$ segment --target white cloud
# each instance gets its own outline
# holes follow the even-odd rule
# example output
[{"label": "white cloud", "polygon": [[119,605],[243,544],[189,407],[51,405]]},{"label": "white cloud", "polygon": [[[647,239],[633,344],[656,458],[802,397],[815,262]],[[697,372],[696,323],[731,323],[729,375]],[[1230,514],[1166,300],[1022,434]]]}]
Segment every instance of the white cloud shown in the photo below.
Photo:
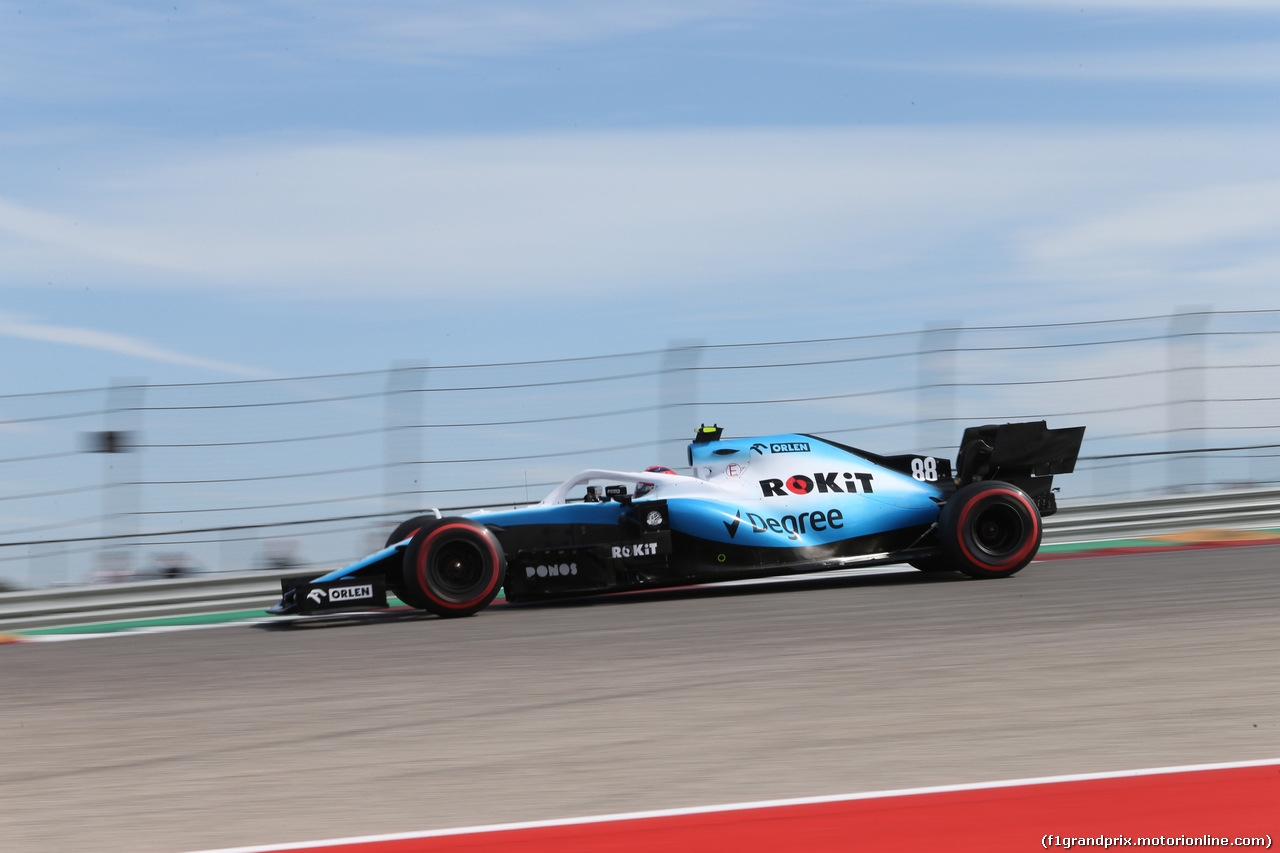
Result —
[{"label": "white cloud", "polygon": [[1097,281],[1151,280],[1235,283],[1241,279],[1264,281],[1280,272],[1280,180],[1272,179],[1246,183],[1212,183],[1187,189],[1150,193],[1030,238],[1025,245],[1026,257],[1036,277]]},{"label": "white cloud", "polygon": [[146,235],[104,223],[81,222],[74,217],[61,216],[6,202],[0,199],[0,233],[31,244],[44,246],[51,250],[68,251],[80,256],[146,269],[178,269],[182,266],[178,261],[146,247]]},{"label": "white cloud", "polygon": [[22,316],[0,313],[0,336],[10,337],[46,343],[84,348],[151,361],[183,366],[254,378],[266,378],[268,374],[255,368],[197,357],[156,346],[133,337],[92,329],[44,324]]},{"label": "white cloud", "polygon": [[[365,2],[198,0],[178,6],[124,3],[79,3],[75,9],[27,7],[0,0],[0,11],[13,26],[0,33],[0,41],[16,58],[41,63],[35,67],[51,71],[62,63],[89,64],[98,72],[119,73],[153,49],[246,56],[256,61],[269,56],[286,63],[305,55],[363,55],[398,61],[517,54],[552,47],[601,42],[632,35],[667,31],[692,25],[733,23],[752,17],[773,4],[768,0],[614,0],[605,4],[586,0],[542,0],[536,3],[496,0],[436,0],[426,3],[403,0],[369,0]],[[15,73],[11,63],[0,69],[0,84]],[[81,86],[97,86],[98,80],[81,80]]]},{"label": "white cloud", "polygon": [[1274,13],[1278,10],[1274,0],[913,0],[924,5],[951,5],[1008,7],[1042,11],[1095,12],[1099,11],[1138,12],[1167,15],[1188,12],[1225,13],[1234,12],[1253,12]]},{"label": "white cloud", "polygon": [[1234,83],[1273,82],[1280,79],[1280,41],[1200,46],[1179,49],[1036,53],[1022,56],[1015,50],[1001,57],[971,61],[961,60],[917,63],[905,62],[866,62],[868,67],[921,72],[1017,78],[1043,78],[1079,81],[1106,81]]},{"label": "white cloud", "polygon": [[91,165],[77,187],[61,190],[54,211],[18,199],[0,202],[0,285],[81,280],[118,287],[198,288],[225,287],[293,293],[429,298],[461,291],[579,293],[640,284],[659,292],[691,286],[825,276],[904,282],[924,293],[947,281],[1075,281],[1082,298],[1117,281],[1160,284],[1178,275],[1189,289],[1213,280],[1244,292],[1266,292],[1261,276],[1275,266],[1279,165],[1272,159],[1280,131],[1269,127],[1137,130],[934,126],[930,127],[559,134],[453,138],[349,139],[322,144],[242,145],[196,153],[171,149],[140,163]]},{"label": "white cloud", "polygon": [[0,249],[11,282],[21,275],[22,255],[44,245],[24,274],[42,276],[41,263],[72,276],[105,269],[155,284],[217,282],[235,286],[413,292],[445,291],[458,286],[503,289],[537,285],[580,289],[611,281],[657,280],[829,266],[879,267],[912,250],[918,239],[903,232],[922,215],[963,214],[966,196],[996,197],[1027,191],[1007,185],[998,173],[1006,167],[974,148],[981,140],[894,131],[709,132],[500,137],[445,140],[372,140],[230,151],[117,170],[110,183],[87,184],[69,209],[54,214],[7,202],[0,213]]},{"label": "white cloud", "polygon": [[365,3],[346,10],[351,32],[358,34],[357,44],[376,45],[378,50],[419,57],[508,54],[560,45],[598,42],[622,36],[662,31],[692,24],[735,20],[764,4],[747,0],[625,0],[621,2],[598,3],[591,0],[553,0],[534,4],[507,2],[490,3],[446,2],[428,5],[391,3],[380,4],[372,18]]}]

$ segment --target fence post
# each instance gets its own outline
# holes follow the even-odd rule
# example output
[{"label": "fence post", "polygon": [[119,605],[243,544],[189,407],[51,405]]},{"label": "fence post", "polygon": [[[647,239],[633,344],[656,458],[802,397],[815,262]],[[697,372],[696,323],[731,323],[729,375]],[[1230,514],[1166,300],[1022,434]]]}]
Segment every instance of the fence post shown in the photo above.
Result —
[{"label": "fence post", "polygon": [[917,354],[917,445],[913,448],[895,448],[899,451],[931,452],[949,448],[959,437],[940,436],[941,428],[953,428],[955,389],[955,367],[957,342],[961,329],[952,324],[931,323],[920,333]]},{"label": "fence post", "polygon": [[106,579],[127,579],[134,569],[134,552],[140,508],[140,461],[136,451],[140,442],[139,431],[145,387],[142,379],[117,380],[108,388],[104,413],[104,430],[91,434],[91,451],[104,454],[103,533],[105,540],[98,554],[98,569]]},{"label": "fence post", "polygon": [[697,426],[697,370],[702,354],[702,342],[697,340],[671,341],[662,354],[659,393],[660,414],[655,463],[677,468],[686,465],[684,446],[692,437]]},{"label": "fence post", "polygon": [[1169,455],[1168,486],[1172,492],[1194,490],[1203,486],[1205,466],[1203,457],[1194,452],[1204,448],[1205,409],[1205,348],[1204,339],[1210,315],[1209,306],[1183,309],[1171,316],[1167,341],[1167,361],[1168,369],[1166,425],[1170,451],[1188,451]]},{"label": "fence post", "polygon": [[419,462],[422,458],[421,444],[427,365],[396,362],[387,377],[385,445],[385,509],[391,517],[408,516],[418,508],[414,496],[422,492],[418,474]]}]

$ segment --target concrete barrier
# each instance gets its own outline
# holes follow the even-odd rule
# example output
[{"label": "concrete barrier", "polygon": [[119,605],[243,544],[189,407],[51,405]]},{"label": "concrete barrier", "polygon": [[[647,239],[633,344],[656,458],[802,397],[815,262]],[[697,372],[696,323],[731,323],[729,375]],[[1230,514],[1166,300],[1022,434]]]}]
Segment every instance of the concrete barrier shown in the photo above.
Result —
[{"label": "concrete barrier", "polygon": [[[206,575],[168,580],[158,580],[0,593],[0,631],[26,630],[82,623],[207,614],[228,611],[264,609],[278,600],[280,593],[279,575],[271,572]],[[318,574],[328,570],[321,568],[313,570]]]}]

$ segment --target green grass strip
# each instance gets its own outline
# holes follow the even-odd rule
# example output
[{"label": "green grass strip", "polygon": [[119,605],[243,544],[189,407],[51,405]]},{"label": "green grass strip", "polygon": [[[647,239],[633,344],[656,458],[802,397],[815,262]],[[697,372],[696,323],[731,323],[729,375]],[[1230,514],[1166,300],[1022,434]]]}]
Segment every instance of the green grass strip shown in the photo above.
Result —
[{"label": "green grass strip", "polygon": [[150,627],[162,627],[219,624],[261,618],[267,615],[262,609],[240,611],[139,619],[120,621],[21,630],[9,632],[24,635],[90,634],[97,633],[112,633]]},{"label": "green grass strip", "polygon": [[1065,553],[1079,553],[1120,548],[1162,548],[1184,546],[1191,543],[1184,542],[1143,539],[1123,539],[1095,542],[1062,543],[1042,545],[1038,553],[1056,554]]},{"label": "green grass strip", "polygon": [[[247,621],[270,617],[263,608],[207,614],[194,614],[177,616],[159,617],[31,629],[12,630],[4,633],[27,635],[88,634],[115,633],[153,627],[208,625]],[[405,606],[399,599],[389,595],[388,602],[391,607]],[[497,597],[503,598],[501,591]]]}]

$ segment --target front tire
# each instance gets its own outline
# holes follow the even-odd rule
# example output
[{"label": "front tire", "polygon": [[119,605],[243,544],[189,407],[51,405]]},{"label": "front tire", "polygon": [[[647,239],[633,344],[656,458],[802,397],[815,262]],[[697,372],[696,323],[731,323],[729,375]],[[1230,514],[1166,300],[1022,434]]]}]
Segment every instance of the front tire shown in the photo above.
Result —
[{"label": "front tire", "polygon": [[1037,553],[1042,535],[1042,522],[1038,511],[1030,497],[1016,486],[998,481],[981,481],[962,488],[949,498],[939,514],[938,535],[943,552],[955,568],[972,578],[985,579],[1011,576],[1028,564]]},{"label": "front tire", "polygon": [[[440,516],[432,514],[415,516],[399,524],[388,537],[383,547],[388,548],[408,538],[424,527],[433,525],[440,520]],[[387,588],[391,592],[405,604],[420,609],[425,609],[425,605],[410,600],[411,593],[404,592],[403,575],[403,562],[404,552],[401,550],[398,561],[388,565],[385,572]]]},{"label": "front tire", "polygon": [[495,597],[505,578],[506,561],[501,547],[493,533],[482,524],[467,517],[433,520],[416,531],[404,552],[400,596],[405,602],[443,617],[456,617],[472,615],[487,606]]},{"label": "front tire", "polygon": [[419,515],[400,523],[387,538],[384,548],[398,543],[411,536],[420,529],[441,519],[438,515]]}]

